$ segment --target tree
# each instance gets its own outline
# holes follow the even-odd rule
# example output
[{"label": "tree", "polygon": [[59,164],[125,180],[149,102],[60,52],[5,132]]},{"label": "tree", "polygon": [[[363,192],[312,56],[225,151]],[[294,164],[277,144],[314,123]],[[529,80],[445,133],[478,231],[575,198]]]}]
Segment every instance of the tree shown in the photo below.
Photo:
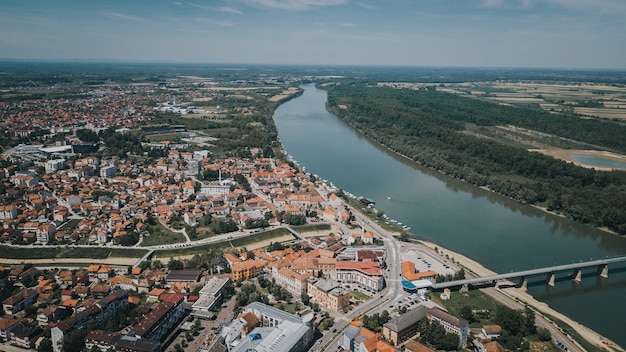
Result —
[{"label": "tree", "polygon": [[180,270],[184,269],[184,263],[180,260],[179,260],[171,258],[170,259],[167,266],[169,270]]},{"label": "tree", "polygon": [[37,352],[52,352],[53,350],[53,345],[51,339],[44,337],[40,343],[39,347],[37,348]]},{"label": "tree", "polygon": [[309,305],[310,301],[310,297],[309,296],[306,292],[302,292],[301,295],[301,300],[303,304],[308,305]]},{"label": "tree", "polygon": [[468,320],[469,323],[471,323],[475,321],[475,319],[472,307],[466,305],[462,307],[459,312],[460,316],[465,319]]}]

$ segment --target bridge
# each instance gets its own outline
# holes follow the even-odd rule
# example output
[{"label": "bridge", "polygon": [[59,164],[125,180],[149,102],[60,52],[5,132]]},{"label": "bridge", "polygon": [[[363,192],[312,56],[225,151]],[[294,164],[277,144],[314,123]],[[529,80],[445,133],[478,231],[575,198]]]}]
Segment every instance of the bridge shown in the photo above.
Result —
[{"label": "bridge", "polygon": [[581,282],[582,278],[581,270],[590,267],[597,267],[597,275],[608,279],[608,265],[622,262],[626,262],[626,256],[616,257],[582,262],[521,271],[495,275],[491,276],[435,283],[430,287],[434,290],[441,290],[445,288],[456,287],[462,287],[469,288],[470,285],[493,285],[502,280],[519,280],[519,286],[525,288],[527,284],[527,278],[532,276],[547,275],[546,279],[546,283],[551,286],[555,286],[555,277],[557,273],[564,272],[570,272],[572,280],[577,283]]}]

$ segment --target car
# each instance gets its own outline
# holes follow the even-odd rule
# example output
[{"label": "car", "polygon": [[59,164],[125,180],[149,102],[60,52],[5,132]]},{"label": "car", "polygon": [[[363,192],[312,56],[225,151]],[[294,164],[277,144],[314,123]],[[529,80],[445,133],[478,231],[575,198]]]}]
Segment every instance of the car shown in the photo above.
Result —
[{"label": "car", "polygon": [[338,332],[337,331],[337,329],[335,328],[331,331],[334,333]]}]

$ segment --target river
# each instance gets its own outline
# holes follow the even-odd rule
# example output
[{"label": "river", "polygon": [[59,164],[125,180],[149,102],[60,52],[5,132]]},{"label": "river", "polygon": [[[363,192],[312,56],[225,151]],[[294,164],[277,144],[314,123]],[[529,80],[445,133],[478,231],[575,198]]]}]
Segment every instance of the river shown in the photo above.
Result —
[{"label": "river", "polygon": [[[375,200],[377,209],[383,210],[388,216],[410,227],[415,237],[423,238],[472,258],[491,270],[501,273],[626,254],[626,239],[600,231],[513,201],[419,166],[373,143],[325,109],[327,93],[311,84],[304,84],[304,95],[280,105],[273,116],[282,143],[289,154],[310,172],[353,194]],[[609,279],[598,279],[593,271],[583,273],[583,282],[579,285],[558,276],[555,288],[550,288],[539,278],[529,282],[528,292],[540,300],[621,345],[626,346],[623,322],[626,309],[626,267],[609,267]]]}]

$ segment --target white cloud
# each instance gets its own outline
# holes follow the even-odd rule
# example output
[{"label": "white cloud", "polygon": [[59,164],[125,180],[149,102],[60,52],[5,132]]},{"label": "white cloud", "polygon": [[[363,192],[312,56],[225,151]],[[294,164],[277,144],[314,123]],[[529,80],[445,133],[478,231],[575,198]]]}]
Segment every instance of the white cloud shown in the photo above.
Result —
[{"label": "white cloud", "polygon": [[228,27],[232,27],[236,24],[230,21],[217,20],[210,18],[197,17],[193,19],[198,22],[213,25]]},{"label": "white cloud", "polygon": [[102,15],[107,18],[115,20],[139,21],[143,21],[143,19],[135,16],[132,16],[121,13],[115,12],[106,12],[102,13]]},{"label": "white cloud", "polygon": [[306,10],[315,7],[336,6],[346,4],[348,0],[245,0],[247,3],[258,6],[270,8],[289,10]]},{"label": "white cloud", "polygon": [[215,10],[222,12],[236,14],[242,14],[242,11],[239,10],[235,8],[223,6],[224,7],[216,7]]}]

